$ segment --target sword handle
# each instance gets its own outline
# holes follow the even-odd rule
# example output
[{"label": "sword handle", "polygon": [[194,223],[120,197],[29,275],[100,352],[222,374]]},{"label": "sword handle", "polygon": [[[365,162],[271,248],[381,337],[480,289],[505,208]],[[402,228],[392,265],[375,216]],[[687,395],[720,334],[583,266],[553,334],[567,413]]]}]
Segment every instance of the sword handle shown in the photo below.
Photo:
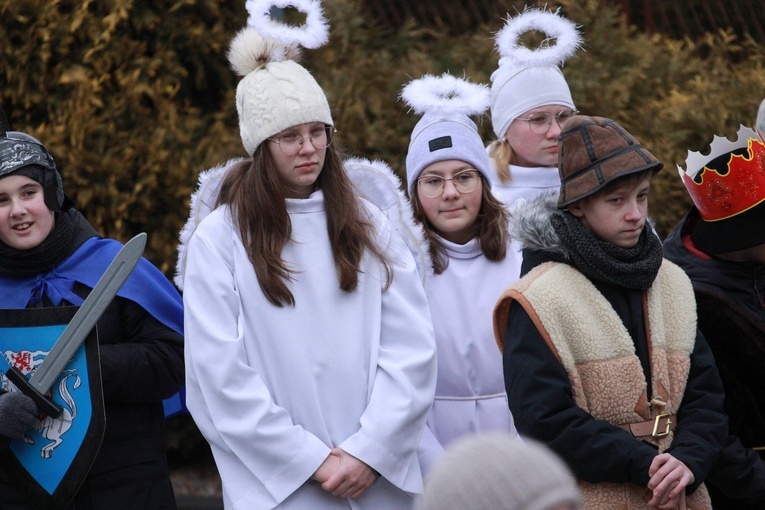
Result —
[{"label": "sword handle", "polygon": [[5,373],[6,377],[23,393],[31,398],[35,403],[42,414],[55,418],[59,417],[62,412],[63,408],[41,393],[31,385],[29,381],[23,373],[15,367],[11,366]]}]

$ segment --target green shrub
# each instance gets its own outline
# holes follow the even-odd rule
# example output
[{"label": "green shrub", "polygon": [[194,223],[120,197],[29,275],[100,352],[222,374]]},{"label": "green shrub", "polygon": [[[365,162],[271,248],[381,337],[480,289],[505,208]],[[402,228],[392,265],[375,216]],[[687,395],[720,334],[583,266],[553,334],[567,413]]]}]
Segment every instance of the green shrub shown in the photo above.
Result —
[{"label": "green shrub", "polygon": [[[688,150],[705,150],[715,134],[734,136],[740,124],[753,125],[759,103],[765,95],[764,48],[751,40],[737,40],[730,32],[710,33],[699,41],[675,40],[659,34],[648,35],[628,25],[616,7],[597,0],[559,2],[562,13],[581,26],[586,46],[563,68],[580,112],[613,118],[639,139],[666,167],[654,181],[651,212],[660,235],[666,235],[691,204],[675,168],[684,162]],[[308,55],[306,63],[329,94],[344,144],[360,156],[383,158],[403,176],[405,157],[410,133],[417,119],[396,99],[404,84],[427,73],[438,74],[447,71],[486,84],[498,61],[493,36],[505,24],[501,18],[472,32],[456,35],[408,23],[394,30],[362,21],[362,10],[356,0],[337,0],[326,5],[332,21],[332,43]],[[489,117],[483,119],[480,130],[486,142],[493,139]]]},{"label": "green shrub", "polygon": [[170,273],[174,263],[177,233],[188,210],[189,191],[199,170],[214,163],[240,146],[230,106],[236,81],[228,69],[223,55],[231,35],[244,18],[243,1],[237,9],[216,0],[135,2],[127,0],[71,1],[1,0],[0,13],[4,21],[0,28],[0,77],[0,99],[10,117],[12,128],[28,132],[41,140],[53,154],[62,173],[66,190],[97,229],[107,236],[125,240],[141,230],[150,233],[147,255],[165,272]]},{"label": "green shrub", "polygon": [[[15,128],[39,137],[53,153],[65,179],[65,188],[97,229],[106,235],[125,240],[141,230],[151,234],[147,254],[169,276],[176,257],[177,234],[188,213],[188,200],[200,171],[242,154],[233,99],[237,80],[228,67],[225,52],[232,37],[247,21],[243,1],[191,0],[136,2],[125,0],[78,1],[0,0],[0,86],[0,98]],[[578,108],[584,113],[615,118],[667,165],[655,181],[651,209],[661,235],[667,232],[690,204],[674,168],[690,150],[704,149],[714,134],[733,135],[739,123],[752,124],[759,102],[765,94],[764,49],[750,40],[738,40],[729,33],[712,33],[697,42],[641,33],[628,26],[615,8],[596,0],[558,2],[564,14],[582,26],[587,47],[564,68]],[[497,65],[493,34],[503,26],[502,18],[459,36],[408,22],[392,29],[370,18],[361,0],[324,0],[331,27],[331,43],[317,50],[305,52],[305,63],[329,95],[341,143],[353,155],[386,160],[401,175],[411,130],[417,120],[397,98],[403,84],[426,73],[438,74],[448,71],[486,84]],[[489,119],[482,119],[480,130],[487,142],[492,138]]]}]

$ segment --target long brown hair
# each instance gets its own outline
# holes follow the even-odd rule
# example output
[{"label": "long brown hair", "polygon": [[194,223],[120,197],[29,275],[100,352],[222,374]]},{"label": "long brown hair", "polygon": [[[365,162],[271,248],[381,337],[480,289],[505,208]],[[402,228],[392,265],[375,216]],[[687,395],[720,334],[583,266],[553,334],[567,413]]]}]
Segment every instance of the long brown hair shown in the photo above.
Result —
[{"label": "long brown hair", "polygon": [[[263,294],[275,306],[294,305],[295,300],[287,285],[296,269],[290,269],[281,256],[284,247],[291,239],[292,227],[286,204],[288,188],[264,142],[256,149],[251,160],[246,160],[231,168],[222,183],[217,205],[228,204]],[[384,265],[387,279],[386,286],[392,282],[392,267],[373,239],[372,225],[365,219],[335,144],[328,146],[323,168],[317,179],[317,187],[323,189],[328,233],[340,288],[349,293],[357,287],[362,255],[366,249]]]},{"label": "long brown hair", "polygon": [[[482,197],[480,211],[473,225],[473,237],[478,237],[484,256],[489,260],[497,262],[505,259],[509,240],[508,225],[510,214],[506,207],[491,193],[491,188],[484,176],[479,174],[482,182]],[[425,226],[425,235],[427,240],[435,274],[441,274],[448,266],[448,257],[445,249],[438,240],[438,236],[424,212],[415,187],[410,198],[414,213],[415,219]]]}]

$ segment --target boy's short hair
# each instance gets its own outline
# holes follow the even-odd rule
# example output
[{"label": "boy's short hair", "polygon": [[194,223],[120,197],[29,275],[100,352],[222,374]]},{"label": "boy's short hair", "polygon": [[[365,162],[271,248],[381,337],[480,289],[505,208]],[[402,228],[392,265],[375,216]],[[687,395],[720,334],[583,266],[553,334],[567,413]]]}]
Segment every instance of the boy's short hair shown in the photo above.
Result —
[{"label": "boy's short hair", "polygon": [[649,168],[635,173],[631,173],[614,178],[602,187],[593,193],[589,194],[582,198],[574,202],[568,203],[571,205],[578,201],[584,201],[596,198],[600,195],[609,193],[619,186],[627,185],[631,186],[641,182],[647,179],[651,179],[656,173],[655,169]]},{"label": "boy's short hair", "polygon": [[574,116],[563,125],[561,134],[558,140],[558,166],[561,183],[559,198],[557,206],[562,209],[573,203],[596,193],[616,180],[632,174],[646,172],[652,175],[663,169],[663,164],[646,149],[628,132],[611,119],[586,116]]}]

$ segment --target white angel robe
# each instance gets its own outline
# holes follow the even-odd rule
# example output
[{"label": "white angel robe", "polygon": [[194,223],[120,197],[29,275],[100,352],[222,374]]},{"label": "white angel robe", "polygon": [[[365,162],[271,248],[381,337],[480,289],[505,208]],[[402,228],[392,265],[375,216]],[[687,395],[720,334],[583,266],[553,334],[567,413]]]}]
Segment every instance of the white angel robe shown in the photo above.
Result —
[{"label": "white angel robe", "polygon": [[449,265],[441,275],[430,275],[426,283],[426,291],[433,320],[437,346],[438,372],[435,400],[427,421],[428,427],[420,450],[426,473],[439,456],[439,449],[428,436],[432,433],[439,445],[445,448],[454,440],[469,434],[491,431],[504,431],[519,438],[507,401],[504,382],[502,356],[494,337],[492,315],[496,302],[504,290],[519,277],[521,253],[509,249],[506,258],[500,262],[489,261],[483,254],[477,238],[461,245],[439,238],[449,257]]},{"label": "white angel robe", "polygon": [[[494,183],[492,187],[492,193],[512,211],[519,201],[530,201],[543,194],[560,193],[560,179],[557,167],[524,167],[513,165],[509,166],[511,180],[501,185],[492,159],[490,166],[493,173]],[[508,251],[513,251],[512,261],[507,261],[509,273],[514,274],[516,280],[520,273],[522,258],[519,253],[522,248],[519,242],[511,239],[511,246]],[[515,280],[508,280],[507,286]]]},{"label": "white angel robe", "polygon": [[[560,189],[560,179],[557,167],[524,167],[509,165],[511,180],[506,183],[500,183],[498,176],[494,175],[494,183],[492,189],[493,194],[508,207],[512,207],[517,200],[522,199],[529,201],[542,194],[549,193],[558,193]],[[494,171],[493,160],[492,162],[492,171]]]},{"label": "white angel robe", "polygon": [[[226,509],[404,509],[413,507],[413,496],[423,489],[416,451],[433,398],[436,372],[433,332],[427,301],[411,255],[379,210],[362,200],[373,219],[380,247],[395,260],[393,284],[385,291],[385,273],[378,260],[365,254],[357,289],[349,294],[339,289],[328,237],[322,191],[317,191],[305,200],[287,200],[293,233],[281,256],[295,271],[289,287],[295,298],[295,306],[274,307],[263,295],[227,207],[217,209],[201,222],[188,243],[184,282],[187,405],[200,430],[210,444],[222,481]],[[382,474],[363,496],[355,500],[336,498],[309,479],[335,446],[360,459]]]}]

